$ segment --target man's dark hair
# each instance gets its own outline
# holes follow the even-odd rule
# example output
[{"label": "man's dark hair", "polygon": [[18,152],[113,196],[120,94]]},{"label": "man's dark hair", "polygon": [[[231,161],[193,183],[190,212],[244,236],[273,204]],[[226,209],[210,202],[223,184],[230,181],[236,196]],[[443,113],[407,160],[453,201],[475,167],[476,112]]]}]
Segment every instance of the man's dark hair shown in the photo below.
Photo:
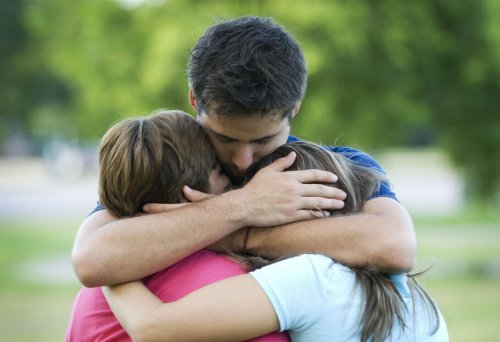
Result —
[{"label": "man's dark hair", "polygon": [[247,16],[221,22],[209,27],[200,38],[192,50],[188,67],[188,78],[198,105],[197,114],[213,111],[220,115],[252,115],[258,113],[262,115],[274,115],[279,113],[290,118],[293,108],[304,97],[307,75],[304,58],[300,47],[293,37],[282,27],[269,18]]}]

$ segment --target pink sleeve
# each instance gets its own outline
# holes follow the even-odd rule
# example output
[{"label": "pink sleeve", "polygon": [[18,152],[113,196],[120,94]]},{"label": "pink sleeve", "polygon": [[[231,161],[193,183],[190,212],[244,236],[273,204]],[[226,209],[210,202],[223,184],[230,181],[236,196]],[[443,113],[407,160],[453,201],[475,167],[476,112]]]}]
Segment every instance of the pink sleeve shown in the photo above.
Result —
[{"label": "pink sleeve", "polygon": [[[148,288],[164,302],[169,302],[174,301],[198,289],[207,285],[226,278],[247,273],[240,264],[225,256],[208,250],[202,250],[186,258],[169,268],[159,272],[146,279],[144,283]],[[288,334],[276,332],[247,341],[266,342],[280,342],[289,341]]]}]

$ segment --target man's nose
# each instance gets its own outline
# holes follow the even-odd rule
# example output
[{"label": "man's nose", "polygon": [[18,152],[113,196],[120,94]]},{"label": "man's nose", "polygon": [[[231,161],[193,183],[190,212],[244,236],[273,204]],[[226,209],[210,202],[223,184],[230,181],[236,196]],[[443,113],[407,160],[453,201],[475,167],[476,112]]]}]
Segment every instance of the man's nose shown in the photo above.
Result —
[{"label": "man's nose", "polygon": [[233,156],[233,163],[238,172],[244,173],[253,163],[253,151],[251,147],[246,145],[238,148]]}]

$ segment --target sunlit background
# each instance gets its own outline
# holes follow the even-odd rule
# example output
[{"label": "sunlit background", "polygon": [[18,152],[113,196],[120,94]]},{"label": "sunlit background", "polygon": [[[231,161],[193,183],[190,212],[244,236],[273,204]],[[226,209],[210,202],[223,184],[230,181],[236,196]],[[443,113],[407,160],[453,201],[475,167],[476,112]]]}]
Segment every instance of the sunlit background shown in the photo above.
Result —
[{"label": "sunlit background", "polygon": [[500,341],[500,0],[347,1],[285,0],[264,1],[124,0],[0,0],[0,341],[63,341],[73,299],[79,287],[70,265],[70,249],[77,229],[97,200],[97,140],[113,122],[124,117],[145,114],[157,108],[179,108],[192,113],[187,97],[186,65],[190,49],[206,26],[217,20],[243,15],[271,16],[297,38],[305,52],[309,74],[307,95],[293,126],[294,135],[321,143],[353,146],[373,154],[385,167],[400,199],[414,217],[419,245],[418,272],[433,263],[433,268],[420,279],[441,305],[453,341]]}]

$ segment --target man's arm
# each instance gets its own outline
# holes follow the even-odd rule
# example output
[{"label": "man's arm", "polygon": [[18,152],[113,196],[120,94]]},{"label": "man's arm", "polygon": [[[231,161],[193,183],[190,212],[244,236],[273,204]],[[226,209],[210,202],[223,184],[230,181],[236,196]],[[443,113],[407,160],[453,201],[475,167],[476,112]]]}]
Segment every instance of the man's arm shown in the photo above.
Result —
[{"label": "man's arm", "polygon": [[344,195],[339,190],[329,186],[309,183],[331,183],[336,181],[336,176],[328,172],[316,170],[281,172],[293,163],[296,156],[292,153],[261,170],[244,188],[232,191],[213,198],[168,212],[118,220],[105,210],[92,214],[80,227],[73,249],[72,258],[75,271],[81,282],[87,287],[111,285],[141,278],[167,267],[198,250],[245,226],[273,226],[311,218],[310,209],[325,209],[342,207]]},{"label": "man's arm", "polygon": [[[89,216],[82,224],[77,235],[73,248],[72,256],[73,266],[78,277],[82,284],[88,287],[100,286],[107,284],[115,284],[144,277],[171,265],[185,257],[232,232],[241,225],[241,217],[236,209],[232,209],[229,203],[221,198],[216,198],[212,200],[198,203],[183,207],[170,212],[122,219],[118,219],[105,210],[99,211]],[[212,213],[216,207],[218,215]]]},{"label": "man's arm", "polygon": [[[273,259],[284,256],[308,253],[320,253],[325,254],[346,265],[353,266],[374,266],[383,271],[396,273],[409,271],[414,267],[416,256],[416,240],[413,224],[407,212],[397,201],[387,197],[379,197],[367,201],[361,213],[356,215],[344,216],[336,216],[322,219],[305,221],[292,223],[270,229],[252,228],[247,241],[247,252]],[[238,231],[222,241],[234,249],[241,249],[244,231]],[[221,244],[217,244],[214,249],[218,249]]]}]

